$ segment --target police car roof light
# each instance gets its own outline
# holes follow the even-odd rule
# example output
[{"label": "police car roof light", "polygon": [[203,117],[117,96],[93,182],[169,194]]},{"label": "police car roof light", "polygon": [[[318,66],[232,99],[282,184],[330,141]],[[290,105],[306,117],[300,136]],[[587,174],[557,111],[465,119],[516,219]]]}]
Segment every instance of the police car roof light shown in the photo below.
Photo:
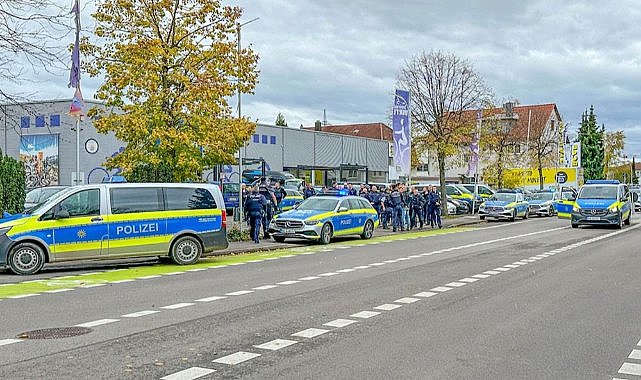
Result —
[{"label": "police car roof light", "polygon": [[590,185],[591,184],[602,184],[617,185],[621,183],[617,180],[588,180],[587,179],[586,184]]}]

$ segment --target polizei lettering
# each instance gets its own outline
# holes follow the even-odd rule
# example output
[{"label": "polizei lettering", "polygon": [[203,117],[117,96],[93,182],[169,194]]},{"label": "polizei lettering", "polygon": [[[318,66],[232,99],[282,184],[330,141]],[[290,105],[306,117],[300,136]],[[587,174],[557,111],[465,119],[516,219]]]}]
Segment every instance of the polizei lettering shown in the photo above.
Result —
[{"label": "polizei lettering", "polygon": [[138,224],[126,225],[116,227],[116,235],[133,235],[158,232],[159,230],[158,223],[142,223]]}]

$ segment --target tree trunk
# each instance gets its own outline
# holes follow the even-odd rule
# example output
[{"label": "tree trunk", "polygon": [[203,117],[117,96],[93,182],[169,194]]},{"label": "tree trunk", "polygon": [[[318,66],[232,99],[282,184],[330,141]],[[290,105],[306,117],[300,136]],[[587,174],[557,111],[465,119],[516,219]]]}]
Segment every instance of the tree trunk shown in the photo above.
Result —
[{"label": "tree trunk", "polygon": [[444,152],[439,151],[437,154],[439,172],[440,188],[439,188],[441,199],[441,215],[447,215],[447,198],[445,186],[445,160],[446,156]]},{"label": "tree trunk", "polygon": [[543,190],[543,168],[542,159],[541,155],[539,155],[538,160],[538,165],[539,183],[539,190]]}]

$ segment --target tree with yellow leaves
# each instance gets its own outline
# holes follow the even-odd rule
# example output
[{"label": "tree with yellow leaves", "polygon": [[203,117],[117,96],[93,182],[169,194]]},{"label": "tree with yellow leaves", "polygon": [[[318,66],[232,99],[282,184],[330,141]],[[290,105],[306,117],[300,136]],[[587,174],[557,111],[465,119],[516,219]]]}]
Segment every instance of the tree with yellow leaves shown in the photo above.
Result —
[{"label": "tree with yellow leaves", "polygon": [[222,6],[218,0],[100,0],[93,16],[97,22],[96,34],[102,45],[90,45],[87,50],[95,59],[86,68],[92,76],[104,74],[105,80],[96,93],[96,98],[105,101],[112,113],[95,109],[90,112],[97,130],[104,133],[113,132],[117,138],[127,143],[125,151],[107,160],[107,166],[121,168],[125,175],[138,167],[172,167],[174,181],[199,180],[203,170],[215,164],[233,162],[235,153],[251,135],[255,128],[255,123],[234,117],[228,99],[237,92],[252,93],[258,80],[257,54],[248,48],[240,50],[236,40],[242,9],[238,7]]}]

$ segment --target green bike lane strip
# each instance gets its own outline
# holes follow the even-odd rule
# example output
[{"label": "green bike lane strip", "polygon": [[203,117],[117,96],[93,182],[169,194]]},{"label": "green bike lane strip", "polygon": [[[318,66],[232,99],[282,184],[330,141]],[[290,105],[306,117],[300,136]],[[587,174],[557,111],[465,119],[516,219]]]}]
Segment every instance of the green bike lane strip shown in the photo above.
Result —
[{"label": "green bike lane strip", "polygon": [[20,298],[24,296],[68,291],[77,288],[100,286],[104,284],[152,279],[158,276],[165,276],[181,274],[192,271],[279,258],[285,256],[301,255],[331,251],[342,248],[357,247],[403,240],[458,233],[474,230],[473,228],[456,227],[447,229],[410,232],[396,235],[380,236],[367,240],[352,240],[340,241],[327,245],[312,245],[300,247],[287,248],[271,251],[215,256],[204,258],[195,264],[185,266],[168,263],[162,263],[96,272],[34,280],[29,280],[17,283],[0,284],[0,299],[9,298]]}]

